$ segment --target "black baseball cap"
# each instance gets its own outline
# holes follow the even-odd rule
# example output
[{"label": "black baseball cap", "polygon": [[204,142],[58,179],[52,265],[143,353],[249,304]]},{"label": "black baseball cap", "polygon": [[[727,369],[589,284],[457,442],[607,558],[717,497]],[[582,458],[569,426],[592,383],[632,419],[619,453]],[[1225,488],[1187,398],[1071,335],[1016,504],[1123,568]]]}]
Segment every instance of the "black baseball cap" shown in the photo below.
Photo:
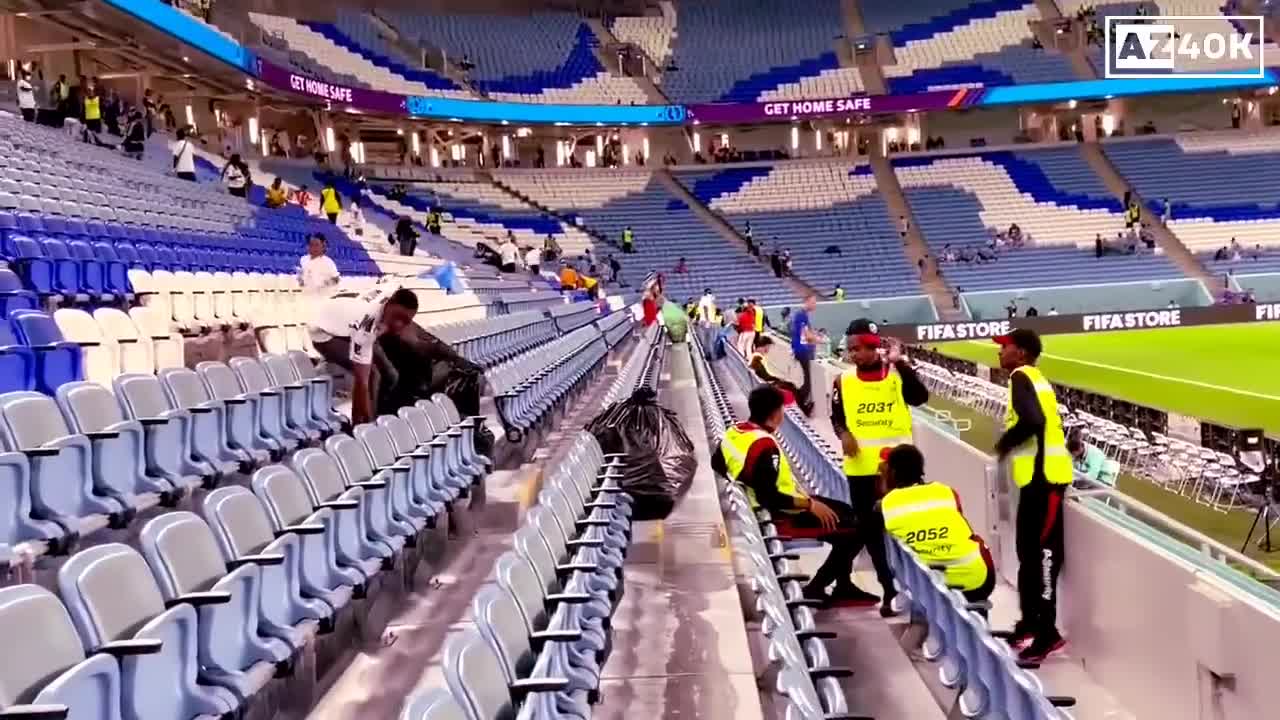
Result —
[{"label": "black baseball cap", "polygon": [[879,329],[875,323],[865,318],[859,318],[850,323],[845,333],[847,337],[856,337],[856,341],[860,344],[878,347],[881,343]]},{"label": "black baseball cap", "polygon": [[1018,328],[1005,335],[995,336],[992,341],[1000,345],[1012,345],[1024,351],[1033,359],[1038,358],[1042,351],[1042,342],[1037,332],[1028,328]]}]

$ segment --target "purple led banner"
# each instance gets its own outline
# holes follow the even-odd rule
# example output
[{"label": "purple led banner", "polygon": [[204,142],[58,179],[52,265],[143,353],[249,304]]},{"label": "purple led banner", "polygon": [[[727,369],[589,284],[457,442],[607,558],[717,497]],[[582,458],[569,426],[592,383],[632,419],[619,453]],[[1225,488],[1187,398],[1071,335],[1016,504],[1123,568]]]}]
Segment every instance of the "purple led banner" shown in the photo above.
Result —
[{"label": "purple led banner", "polygon": [[868,95],[812,100],[794,100],[751,103],[721,103],[688,105],[688,119],[708,124],[747,124],[767,122],[783,122],[823,117],[868,114],[879,114],[939,110],[973,105],[981,98],[982,90],[962,89],[919,93],[907,95]]},{"label": "purple led banner", "polygon": [[293,72],[262,59],[257,58],[257,77],[264,83],[274,88],[331,102],[336,106],[344,106],[366,112],[401,114],[406,113],[406,96],[402,95],[332,83],[309,76]]}]

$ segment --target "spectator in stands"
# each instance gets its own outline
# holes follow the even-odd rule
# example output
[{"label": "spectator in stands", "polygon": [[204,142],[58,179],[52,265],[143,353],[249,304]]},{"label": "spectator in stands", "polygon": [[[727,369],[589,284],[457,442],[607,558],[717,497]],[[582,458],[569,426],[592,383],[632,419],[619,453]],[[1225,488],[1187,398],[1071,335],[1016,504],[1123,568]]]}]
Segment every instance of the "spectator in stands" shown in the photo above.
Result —
[{"label": "spectator in stands", "polygon": [[673,273],[678,275],[687,274],[688,272],[687,262],[685,257],[680,257],[677,262],[673,270]]},{"label": "spectator in stands", "polygon": [[776,277],[781,278],[783,273],[783,268],[781,256],[779,250],[775,247],[771,252],[769,258],[770,266]]},{"label": "spectator in stands", "polygon": [[742,311],[738,314],[736,323],[738,332],[736,346],[739,352],[744,358],[750,356],[756,333],[756,308],[754,298],[742,306]]},{"label": "spectator in stands", "polygon": [[1098,259],[1102,258],[1104,254],[1104,243],[1101,237],[1100,233],[1097,233],[1095,239],[1095,257]]},{"label": "spectator in stands", "polygon": [[57,112],[61,116],[65,118],[67,114],[67,103],[69,98],[70,90],[65,74],[60,74],[57,80],[50,89],[49,103]]},{"label": "spectator in stands", "polygon": [[308,186],[304,184],[294,191],[292,197],[293,201],[305,210],[309,210],[309,207],[312,200],[312,197],[308,190]]},{"label": "spectator in stands", "polygon": [[401,216],[397,221],[394,231],[396,241],[399,247],[399,252],[401,256],[411,256],[415,254],[419,235],[414,228],[411,219],[407,216]]},{"label": "spectator in stands", "polygon": [[186,127],[179,129],[175,140],[171,147],[173,168],[177,177],[193,182],[196,181],[194,154],[194,148]]},{"label": "spectator in stands", "polygon": [[1172,218],[1171,204],[1170,199],[1166,197],[1163,202],[1162,222],[1167,225],[1171,220]]},{"label": "spectator in stands", "polygon": [[906,238],[909,231],[909,222],[905,215],[900,215],[899,222],[900,236],[904,243],[906,242]]},{"label": "spectator in stands", "polygon": [[543,147],[539,145],[536,152],[535,164],[535,168],[541,169],[546,167],[545,158],[545,152]]},{"label": "spectator in stands", "polygon": [[246,198],[251,184],[250,170],[239,154],[232,154],[221,171],[220,178],[231,195],[242,198]]},{"label": "spectator in stands", "polygon": [[1049,316],[1055,316],[1059,315],[1059,313],[1054,306],[1053,307],[1052,305],[1047,314]]},{"label": "spectator in stands", "polygon": [[572,265],[566,261],[562,261],[562,265],[559,276],[562,291],[570,292],[577,288],[578,282],[578,274]]},{"label": "spectator in stands", "polygon": [[1011,319],[1016,317],[1017,310],[1016,299],[1011,299],[1005,307],[1007,318]]},{"label": "spectator in stands", "polygon": [[531,275],[535,277],[540,276],[541,262],[541,252],[535,247],[530,246],[525,248],[523,252],[524,256],[524,261]]},{"label": "spectator in stands", "polygon": [[664,301],[662,293],[662,285],[660,279],[656,278],[645,285],[642,301],[642,323],[645,328],[650,327],[655,324]]},{"label": "spectator in stands", "polygon": [[710,325],[714,322],[718,312],[716,306],[716,297],[710,288],[705,288],[704,292],[698,301],[696,312],[697,319],[704,325]]},{"label": "spectator in stands", "polygon": [[1250,251],[1249,255],[1250,259],[1255,260],[1259,260],[1265,252],[1263,248],[1260,243],[1256,243],[1254,248]]},{"label": "spectator in stands", "polygon": [[622,251],[627,254],[631,254],[634,253],[634,233],[630,225],[624,227],[621,236]]},{"label": "spectator in stands", "polygon": [[142,160],[145,151],[146,131],[145,121],[141,109],[135,108],[129,112],[123,143],[123,150],[126,155],[136,160]]},{"label": "spectator in stands", "polygon": [[543,247],[543,254],[544,260],[553,261],[559,258],[561,254],[561,249],[553,235],[548,233],[544,240]]},{"label": "spectator in stands", "polygon": [[793,270],[791,252],[789,249],[784,249],[781,258],[783,274],[787,276],[793,275]]},{"label": "spectator in stands", "polygon": [[1038,309],[1034,306],[1028,306],[1025,315],[1027,317],[1038,317],[1039,313]]},{"label": "spectator in stands", "polygon": [[102,132],[102,101],[96,83],[86,86],[81,100],[82,110],[82,116],[86,127],[90,132],[98,133]]},{"label": "spectator in stands", "polygon": [[[795,538],[815,538],[829,545],[831,549],[826,559],[814,574],[804,593],[806,597],[825,600],[836,606],[854,591],[851,578],[857,547],[854,532],[856,521],[852,508],[838,501],[808,496],[799,488],[786,455],[782,453],[774,436],[784,419],[784,396],[774,386],[764,385],[753,390],[748,397],[748,421],[730,427],[718,447],[712,451],[712,469],[744,487],[752,504],[770,512],[779,535]],[[833,584],[834,592],[829,596],[826,589]]]},{"label": "spectator in stands", "polygon": [[280,177],[276,177],[267,189],[265,204],[267,208],[277,209],[285,206],[287,195],[286,190]]},{"label": "spectator in stands", "polygon": [[947,587],[959,590],[970,603],[986,602],[994,589],[996,576],[991,553],[964,516],[958,494],[953,488],[935,481],[925,481],[924,455],[912,444],[902,444],[883,452],[880,473],[883,495],[881,505],[887,531],[913,550],[928,567],[941,567]]},{"label": "spectator in stands", "polygon": [[500,257],[502,272],[513,273],[517,270],[516,266],[519,253],[518,248],[513,238],[509,233],[507,238],[501,243],[498,249]]},{"label": "spectator in stands", "polygon": [[817,309],[817,295],[809,292],[804,298],[801,308],[792,315],[790,325],[790,336],[793,355],[802,372],[802,383],[796,398],[797,402],[806,415],[811,415],[813,409],[811,364],[815,358],[815,349],[819,341],[812,325],[812,313]]},{"label": "spectator in stands", "polygon": [[300,259],[298,271],[298,280],[304,294],[311,296],[327,297],[329,293],[339,282],[340,275],[335,263],[326,254],[327,245],[325,237],[318,232],[308,238],[307,254]]},{"label": "spectator in stands", "polygon": [[845,300],[845,291],[840,284],[836,284],[830,298],[838,302],[841,302]]},{"label": "spectator in stands", "polygon": [[24,70],[20,74],[16,84],[16,89],[19,109],[23,120],[27,122],[35,122],[37,113],[37,103],[30,73]]},{"label": "spectator in stands", "polygon": [[785,404],[792,404],[796,402],[801,391],[795,384],[784,378],[773,368],[768,364],[768,356],[774,345],[773,339],[766,335],[759,335],[754,338],[752,352],[748,362],[748,366],[759,380],[776,388],[783,394]]},{"label": "spectator in stands", "polygon": [[1214,261],[1219,262],[1226,260],[1227,256],[1227,248],[1228,247],[1224,246],[1215,251],[1213,258]]},{"label": "spectator in stands", "polygon": [[336,225],[341,211],[341,198],[337,191],[333,179],[327,179],[321,191],[321,210],[329,220],[331,224]]},{"label": "spectator in stands", "polygon": [[1067,449],[1071,453],[1074,471],[1079,475],[1087,480],[1115,487],[1117,482],[1120,469],[1119,463],[1107,457],[1104,452],[1092,444],[1085,442],[1078,436],[1074,436],[1067,441]]},{"label": "spectator in stands", "polygon": [[607,261],[610,269],[610,277],[609,282],[616,284],[621,282],[621,276],[622,267],[620,263],[611,252],[607,257]]}]

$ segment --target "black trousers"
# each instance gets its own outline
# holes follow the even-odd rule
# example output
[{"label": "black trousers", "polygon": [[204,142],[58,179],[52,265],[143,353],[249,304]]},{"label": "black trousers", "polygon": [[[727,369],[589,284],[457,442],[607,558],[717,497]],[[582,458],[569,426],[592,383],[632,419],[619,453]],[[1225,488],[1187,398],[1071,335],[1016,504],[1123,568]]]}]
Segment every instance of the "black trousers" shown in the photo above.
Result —
[{"label": "black trousers", "polygon": [[797,356],[796,359],[802,371],[802,384],[799,389],[797,397],[797,402],[807,413],[811,402],[812,385],[811,384],[811,357],[806,356]]},{"label": "black trousers", "polygon": [[779,534],[794,538],[812,538],[829,545],[830,549],[828,556],[812,577],[811,586],[824,589],[834,583],[850,582],[854,559],[858,551],[857,530],[857,517],[853,508],[841,501],[818,497],[821,502],[830,507],[839,517],[838,529],[834,532],[824,531],[816,516],[807,511],[796,513],[770,512]]},{"label": "black trousers", "polygon": [[1016,550],[1019,563],[1017,582],[1023,624],[1038,637],[1056,635],[1057,581],[1063,563],[1064,543],[1063,503],[1066,485],[1052,485],[1042,482],[1033,482],[1021,489],[1016,516]]},{"label": "black trousers", "polygon": [[[373,363],[371,367],[369,384],[370,406],[375,413],[382,414],[384,408],[392,404],[399,378],[399,373],[388,358],[382,346],[382,338],[374,342],[373,355]],[[325,361],[353,373],[353,365],[350,358],[350,350],[351,342],[349,337],[335,337],[322,342],[313,342],[314,347]]]},{"label": "black trousers", "polygon": [[332,213],[326,213],[330,224],[336,225],[339,215],[336,211]]},{"label": "black trousers", "polygon": [[874,475],[846,477],[850,490],[851,505],[858,523],[857,541],[853,551],[854,558],[864,547],[869,554],[879,582],[886,597],[896,594],[893,582],[893,574],[887,559],[885,544],[885,529],[883,516],[877,506],[878,501],[877,486],[878,477]]}]

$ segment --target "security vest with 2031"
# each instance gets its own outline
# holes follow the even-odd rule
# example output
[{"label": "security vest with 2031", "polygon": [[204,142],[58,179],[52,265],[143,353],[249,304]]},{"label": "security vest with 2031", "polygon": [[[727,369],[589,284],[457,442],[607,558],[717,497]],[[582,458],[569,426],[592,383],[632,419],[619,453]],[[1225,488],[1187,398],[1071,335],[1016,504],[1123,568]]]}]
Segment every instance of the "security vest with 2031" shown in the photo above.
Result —
[{"label": "security vest with 2031", "polygon": [[[737,425],[727,429],[722,439],[721,450],[730,479],[743,485],[749,500],[754,508],[758,506],[758,501],[750,484],[743,482],[740,477],[745,465],[750,448],[759,440],[769,438],[770,442],[775,442],[767,431],[760,428],[740,429]],[[779,465],[776,487],[780,494],[798,498],[807,496],[797,486],[786,455],[779,450]]]},{"label": "security vest with 2031", "polygon": [[843,458],[843,471],[847,477],[878,475],[882,449],[912,442],[912,417],[902,395],[902,378],[895,368],[887,365],[888,369],[882,380],[866,381],[859,378],[856,370],[844,372],[840,378],[840,390],[846,428],[858,442],[859,450],[857,456]]},{"label": "security vest with 2031", "polygon": [[973,536],[973,531],[959,509],[954,490],[943,484],[931,482],[892,490],[881,499],[881,507],[887,531],[907,544],[927,566],[943,566],[947,586],[963,590],[974,590],[986,583],[989,570],[979,543]]},{"label": "security vest with 2031", "polygon": [[[1049,484],[1060,485],[1070,484],[1073,477],[1072,459],[1066,447],[1065,436],[1054,389],[1037,367],[1026,365],[1013,370],[1010,379],[1011,389],[1014,375],[1021,373],[1032,383],[1045,420],[1043,443],[1045,478]],[[1016,486],[1021,488],[1030,483],[1033,478],[1038,447],[1037,440],[1033,437],[1012,450],[1008,456],[1010,474]],[[1006,405],[1005,430],[1012,428],[1019,420],[1012,400],[1012,389],[1009,390]]]}]

